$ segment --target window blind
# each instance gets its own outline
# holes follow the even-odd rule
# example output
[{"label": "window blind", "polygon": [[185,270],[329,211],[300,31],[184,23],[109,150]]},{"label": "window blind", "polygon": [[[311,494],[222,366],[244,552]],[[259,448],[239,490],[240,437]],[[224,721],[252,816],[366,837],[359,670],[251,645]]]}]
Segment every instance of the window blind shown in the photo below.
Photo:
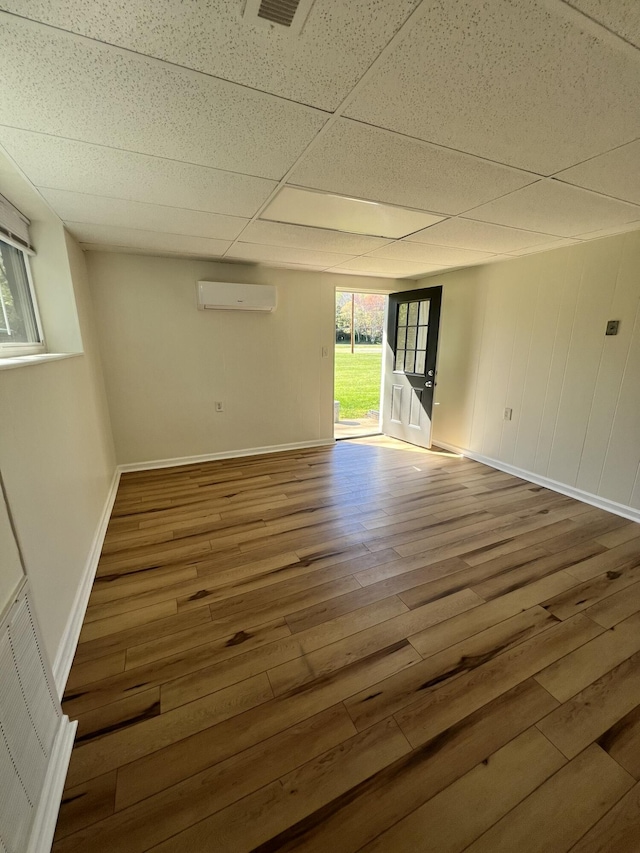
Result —
[{"label": "window blind", "polygon": [[30,221],[7,200],[4,196],[0,195],[0,238],[20,249],[27,251],[30,254],[36,254],[31,244],[29,230]]}]

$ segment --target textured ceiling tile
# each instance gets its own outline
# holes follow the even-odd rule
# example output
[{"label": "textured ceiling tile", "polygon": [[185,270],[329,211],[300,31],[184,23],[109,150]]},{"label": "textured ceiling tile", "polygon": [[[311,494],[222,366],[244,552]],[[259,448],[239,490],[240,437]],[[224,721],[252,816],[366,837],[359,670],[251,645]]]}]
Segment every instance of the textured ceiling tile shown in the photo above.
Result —
[{"label": "textured ceiling tile", "polygon": [[467,213],[468,218],[561,236],[570,237],[589,231],[621,225],[640,219],[640,207],[614,200],[553,180],[544,180],[477,208]]},{"label": "textured ceiling tile", "polygon": [[249,217],[253,216],[276,186],[276,182],[149,156],[37,134],[0,127],[0,142],[36,186],[67,190],[143,202]]},{"label": "textured ceiling tile", "polygon": [[394,260],[375,257],[369,255],[353,259],[339,265],[339,271],[334,268],[330,271],[355,272],[393,277],[404,277],[416,275],[436,270],[441,267],[424,263],[412,263],[400,260]]},{"label": "textured ceiling tile", "polygon": [[409,139],[378,129],[347,120],[340,120],[319,139],[292,172],[289,182],[293,184],[440,213],[456,214],[536,180],[532,175],[462,154]]},{"label": "textured ceiling tile", "polygon": [[149,0],[39,0],[1,0],[0,7],[16,14],[216,76],[333,112],[420,0],[316,0],[300,35],[294,37],[283,27],[262,28],[242,18],[242,3],[237,0],[203,0],[199,2],[176,0],[153,2]]},{"label": "textured ceiling tile", "polygon": [[398,45],[377,68],[347,110],[347,115],[376,125],[547,175],[640,136],[640,64],[606,39],[600,40],[582,31],[575,21],[532,0],[426,0],[416,21]]},{"label": "textured ceiling tile", "polygon": [[249,220],[200,211],[137,202],[61,190],[42,189],[41,192],[62,220],[98,225],[117,226],[135,229],[219,239],[230,241],[237,237]]},{"label": "textured ceiling tile", "polygon": [[582,12],[608,29],[637,47],[640,47],[640,5],[637,0],[564,0],[568,5]]},{"label": "textured ceiling tile", "polygon": [[0,124],[7,125],[153,155],[269,178],[280,178],[295,161],[327,119],[326,113],[229,83],[0,13],[0,79],[4,80],[0,108]]},{"label": "textured ceiling tile", "polygon": [[481,262],[491,257],[492,253],[472,251],[465,249],[430,245],[402,240],[369,253],[369,257],[385,258],[422,263],[431,264],[438,267],[443,266],[456,266]]},{"label": "textured ceiling tile", "polygon": [[266,221],[257,220],[249,224],[242,235],[243,241],[260,244],[266,244],[285,247],[309,249],[355,255],[362,254],[385,245],[389,241],[385,239],[335,231]]},{"label": "textured ceiling tile", "polygon": [[352,255],[317,251],[305,249],[237,242],[228,253],[228,257],[258,262],[273,263],[288,263],[326,267],[341,264],[351,259]]},{"label": "textured ceiling tile", "polygon": [[553,241],[553,235],[535,233],[497,225],[460,218],[452,218],[406,237],[409,241],[468,249],[493,253],[509,253],[526,247]]},{"label": "textured ceiling tile", "polygon": [[553,241],[555,242],[526,248],[512,252],[510,256],[519,256],[542,252],[550,251],[555,249],[578,244],[580,241],[576,239],[567,238],[563,238]]},{"label": "textured ceiling tile", "polygon": [[640,141],[635,141],[562,172],[555,176],[560,180],[640,205]]},{"label": "textured ceiling tile", "polygon": [[602,237],[614,236],[619,234],[623,234],[628,232],[640,230],[640,221],[636,221],[627,224],[606,229],[602,229],[577,235],[577,238],[581,240],[587,240],[598,239]]},{"label": "textured ceiling tile", "polygon": [[125,227],[117,227],[70,222],[65,222],[65,226],[78,241],[82,243],[111,245],[153,251],[165,251],[186,254],[195,254],[207,257],[221,257],[231,244],[229,241],[173,234],[166,234],[150,231],[136,230]]}]

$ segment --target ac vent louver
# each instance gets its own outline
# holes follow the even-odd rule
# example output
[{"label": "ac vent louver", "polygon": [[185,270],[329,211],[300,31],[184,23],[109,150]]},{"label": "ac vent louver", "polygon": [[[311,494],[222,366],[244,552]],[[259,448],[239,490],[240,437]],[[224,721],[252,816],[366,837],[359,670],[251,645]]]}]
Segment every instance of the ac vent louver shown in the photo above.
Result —
[{"label": "ac vent louver", "polygon": [[300,0],[262,0],[258,12],[258,17],[283,26],[290,27],[292,23],[300,2]]},{"label": "ac vent louver", "polygon": [[286,32],[291,35],[299,35],[315,0],[246,0],[246,4],[243,17],[255,25],[277,31],[281,33]]}]

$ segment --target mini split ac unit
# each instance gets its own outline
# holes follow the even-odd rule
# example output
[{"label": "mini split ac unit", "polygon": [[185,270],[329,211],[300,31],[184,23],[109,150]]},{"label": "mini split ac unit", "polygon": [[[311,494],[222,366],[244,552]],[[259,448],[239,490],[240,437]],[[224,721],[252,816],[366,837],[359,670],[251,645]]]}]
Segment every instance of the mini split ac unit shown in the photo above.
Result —
[{"label": "mini split ac unit", "polygon": [[277,291],[275,286],[269,285],[254,285],[220,282],[198,281],[197,286],[198,306],[200,310],[208,309],[271,312],[275,309],[277,301]]}]

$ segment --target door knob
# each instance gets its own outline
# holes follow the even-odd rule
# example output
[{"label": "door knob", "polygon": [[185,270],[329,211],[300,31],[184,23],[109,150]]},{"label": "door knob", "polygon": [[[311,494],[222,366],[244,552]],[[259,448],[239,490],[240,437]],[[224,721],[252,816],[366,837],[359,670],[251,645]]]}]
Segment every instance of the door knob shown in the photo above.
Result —
[{"label": "door knob", "polygon": [[433,387],[433,383],[432,381],[429,381],[425,382],[425,387],[427,388],[431,388]]}]

